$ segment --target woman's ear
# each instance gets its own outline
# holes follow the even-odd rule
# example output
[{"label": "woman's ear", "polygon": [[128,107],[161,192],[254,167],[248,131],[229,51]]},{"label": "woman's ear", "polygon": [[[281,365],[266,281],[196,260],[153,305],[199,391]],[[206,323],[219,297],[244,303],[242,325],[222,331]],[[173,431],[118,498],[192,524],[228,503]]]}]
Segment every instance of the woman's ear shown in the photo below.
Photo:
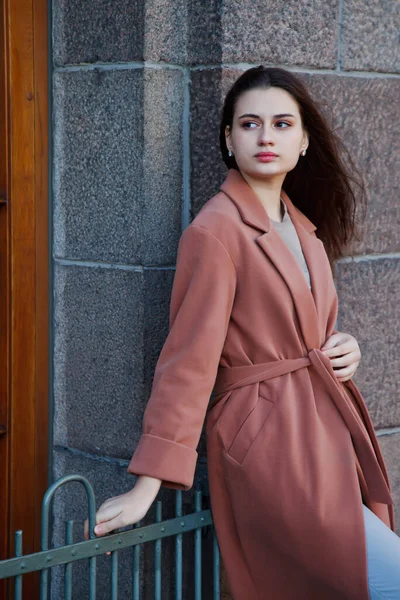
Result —
[{"label": "woman's ear", "polygon": [[303,136],[302,144],[302,148],[306,151],[309,145],[309,136],[307,131],[304,131]]},{"label": "woman's ear", "polygon": [[232,149],[230,146],[229,140],[231,131],[230,132],[230,127],[228,124],[225,128],[225,136],[226,144],[228,151],[231,151]]}]

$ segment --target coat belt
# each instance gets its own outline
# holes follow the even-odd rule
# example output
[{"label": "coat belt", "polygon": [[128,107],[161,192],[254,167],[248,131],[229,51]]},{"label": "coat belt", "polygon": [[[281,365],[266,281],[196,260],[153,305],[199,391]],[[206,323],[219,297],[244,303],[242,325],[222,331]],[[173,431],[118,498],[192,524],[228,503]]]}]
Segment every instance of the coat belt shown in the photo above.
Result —
[{"label": "coat belt", "polygon": [[223,394],[238,388],[264,381],[304,368],[311,367],[319,375],[342,417],[350,432],[355,450],[368,487],[369,496],[372,500],[386,504],[392,504],[393,502],[390,490],[381,469],[369,435],[359,414],[351,401],[342,388],[334,373],[328,357],[318,348],[313,348],[306,356],[293,359],[284,359],[263,363],[233,367],[219,367],[213,394],[218,395]]}]

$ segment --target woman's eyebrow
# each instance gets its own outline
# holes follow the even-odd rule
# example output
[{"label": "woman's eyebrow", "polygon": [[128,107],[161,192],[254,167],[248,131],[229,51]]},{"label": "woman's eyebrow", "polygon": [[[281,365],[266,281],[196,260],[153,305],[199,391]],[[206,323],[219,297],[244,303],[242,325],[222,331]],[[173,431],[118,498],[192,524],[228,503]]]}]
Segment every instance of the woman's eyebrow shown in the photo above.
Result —
[{"label": "woman's eyebrow", "polygon": [[[245,118],[260,118],[259,115],[250,113],[246,113],[244,114],[239,116],[238,119]],[[277,114],[272,117],[275,118],[279,118],[290,117],[295,118],[295,115],[288,113],[280,113],[282,114]]]}]

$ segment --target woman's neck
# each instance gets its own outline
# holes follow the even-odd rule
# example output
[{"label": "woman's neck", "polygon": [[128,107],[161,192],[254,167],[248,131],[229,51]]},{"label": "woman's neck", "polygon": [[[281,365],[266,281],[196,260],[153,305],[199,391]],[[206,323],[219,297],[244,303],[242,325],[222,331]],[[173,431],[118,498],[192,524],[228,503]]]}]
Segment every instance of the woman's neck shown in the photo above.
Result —
[{"label": "woman's neck", "polygon": [[254,178],[242,173],[243,178],[245,179],[257,196],[268,214],[269,218],[279,222],[283,220],[284,210],[281,200],[281,193],[284,176],[275,177],[267,180]]}]

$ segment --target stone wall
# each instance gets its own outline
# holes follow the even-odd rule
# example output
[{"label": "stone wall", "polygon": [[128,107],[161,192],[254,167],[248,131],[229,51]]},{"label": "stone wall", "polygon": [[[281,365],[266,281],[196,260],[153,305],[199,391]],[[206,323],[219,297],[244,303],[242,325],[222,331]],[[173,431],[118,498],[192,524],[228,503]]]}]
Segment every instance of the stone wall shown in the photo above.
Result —
[{"label": "stone wall", "polygon": [[[168,330],[168,307],[179,235],[208,198],[215,192],[225,173],[218,151],[218,114],[225,91],[243,69],[260,63],[293,69],[307,82],[315,98],[325,103],[334,124],[367,177],[369,204],[363,242],[353,245],[351,254],[336,265],[336,280],[340,301],[339,330],[351,332],[359,341],[363,358],[355,378],[368,403],[389,468],[396,498],[400,502],[400,382],[399,321],[400,269],[399,134],[400,56],[398,40],[399,4],[390,0],[277,1],[263,0],[118,0],[53,0],[53,105],[54,425],[53,464],[54,478],[73,471],[88,476],[95,488],[98,502],[130,488],[134,480],[125,470],[140,435],[142,414],[149,395],[154,366]],[[85,514],[79,490],[60,493],[55,504],[56,542],[61,543],[60,522],[66,518],[82,519]],[[204,458],[199,459],[197,481],[206,489]],[[102,569],[101,591],[108,599],[107,569]],[[151,577],[142,577],[145,594],[151,592]],[[55,577],[54,599],[62,578]],[[161,493],[170,508],[169,492]],[[76,598],[85,597],[81,587]]]}]

